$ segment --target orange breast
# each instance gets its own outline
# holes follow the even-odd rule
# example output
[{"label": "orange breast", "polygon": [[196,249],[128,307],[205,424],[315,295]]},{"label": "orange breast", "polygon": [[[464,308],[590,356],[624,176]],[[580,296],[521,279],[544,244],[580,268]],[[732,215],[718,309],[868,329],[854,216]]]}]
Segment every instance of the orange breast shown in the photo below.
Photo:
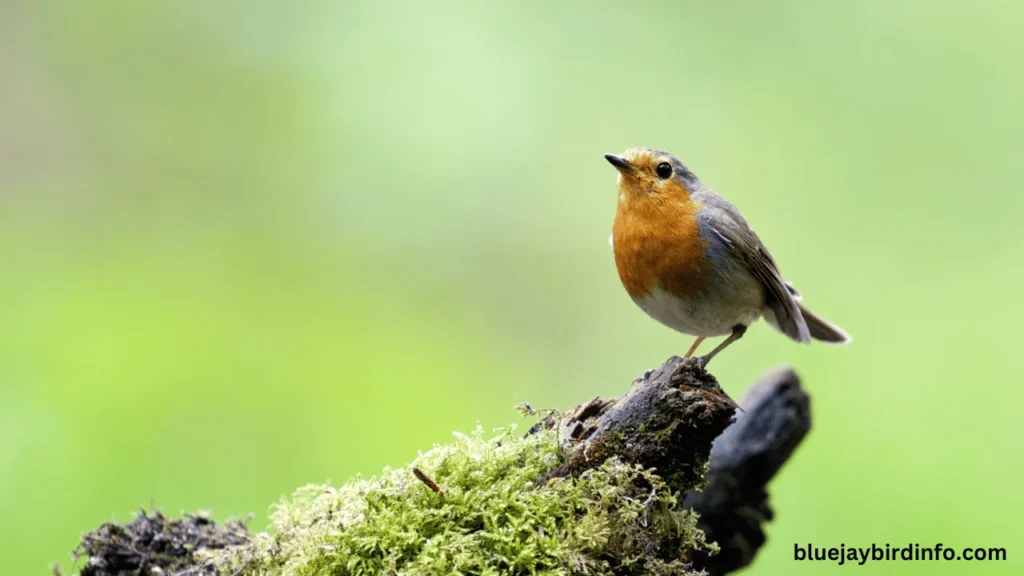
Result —
[{"label": "orange breast", "polygon": [[693,296],[705,288],[710,272],[710,263],[704,258],[706,243],[701,237],[696,211],[698,207],[689,199],[658,198],[635,202],[619,203],[613,227],[613,243],[615,259],[620,278],[628,293],[635,299],[644,297],[657,285],[681,298]]}]

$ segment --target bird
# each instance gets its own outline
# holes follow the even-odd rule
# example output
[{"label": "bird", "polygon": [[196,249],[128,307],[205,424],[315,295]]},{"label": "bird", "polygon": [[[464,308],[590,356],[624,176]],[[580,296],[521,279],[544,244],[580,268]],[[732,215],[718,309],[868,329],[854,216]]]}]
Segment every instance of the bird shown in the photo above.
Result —
[{"label": "bird", "polygon": [[[683,359],[703,370],[716,355],[741,338],[752,323],[763,317],[771,327],[798,343],[809,343],[814,340],[837,344],[851,342],[851,337],[842,329],[810,311],[802,302],[802,296],[782,275],[773,256],[735,206],[706,185],[676,157],[661,149],[634,147],[619,155],[606,153],[604,158],[618,170],[618,200],[610,240],[619,277],[630,298],[650,317],[679,332],[697,337]],[[706,338],[727,337],[705,356],[692,357]]]}]

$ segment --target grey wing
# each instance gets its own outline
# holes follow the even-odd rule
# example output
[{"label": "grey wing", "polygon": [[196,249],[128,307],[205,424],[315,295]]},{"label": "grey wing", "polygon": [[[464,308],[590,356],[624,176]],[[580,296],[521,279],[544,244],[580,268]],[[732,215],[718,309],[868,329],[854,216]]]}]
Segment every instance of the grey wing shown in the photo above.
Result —
[{"label": "grey wing", "polygon": [[785,281],[785,284],[790,294],[793,298],[798,303],[802,301],[802,295],[789,281]]},{"label": "grey wing", "polygon": [[752,229],[730,204],[728,207],[710,208],[716,212],[718,217],[707,223],[713,232],[723,240],[733,253],[740,257],[754,277],[758,279],[765,289],[766,306],[773,312],[778,329],[794,340],[808,344],[812,338],[799,306],[800,294],[787,282],[783,279],[774,259]]}]

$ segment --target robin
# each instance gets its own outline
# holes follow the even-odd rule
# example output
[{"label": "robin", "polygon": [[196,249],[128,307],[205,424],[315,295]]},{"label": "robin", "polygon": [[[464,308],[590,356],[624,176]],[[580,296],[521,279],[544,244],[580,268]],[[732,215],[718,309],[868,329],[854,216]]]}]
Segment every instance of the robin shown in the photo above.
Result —
[{"label": "robin", "polygon": [[850,337],[841,329],[809,311],[801,302],[801,295],[784,280],[773,257],[733,204],[704,185],[679,159],[664,151],[647,148],[631,148],[622,155],[605,154],[605,158],[618,170],[618,202],[611,240],[620,280],[635,303],[651,317],[674,330],[698,337],[684,357],[689,360],[707,337],[729,336],[709,353],[692,361],[703,369],[718,353],[742,337],[748,326],[762,316],[774,328],[797,342],[808,343],[813,339],[833,343],[849,343]]}]

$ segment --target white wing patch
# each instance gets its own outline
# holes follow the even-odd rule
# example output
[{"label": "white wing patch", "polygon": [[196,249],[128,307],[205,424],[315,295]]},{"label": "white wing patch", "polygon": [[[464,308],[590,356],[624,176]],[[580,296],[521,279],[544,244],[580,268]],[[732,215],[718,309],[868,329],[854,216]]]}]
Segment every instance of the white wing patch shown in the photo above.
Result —
[{"label": "white wing patch", "polygon": [[614,248],[613,238],[613,234],[611,235],[610,235],[608,240],[611,247]]}]

